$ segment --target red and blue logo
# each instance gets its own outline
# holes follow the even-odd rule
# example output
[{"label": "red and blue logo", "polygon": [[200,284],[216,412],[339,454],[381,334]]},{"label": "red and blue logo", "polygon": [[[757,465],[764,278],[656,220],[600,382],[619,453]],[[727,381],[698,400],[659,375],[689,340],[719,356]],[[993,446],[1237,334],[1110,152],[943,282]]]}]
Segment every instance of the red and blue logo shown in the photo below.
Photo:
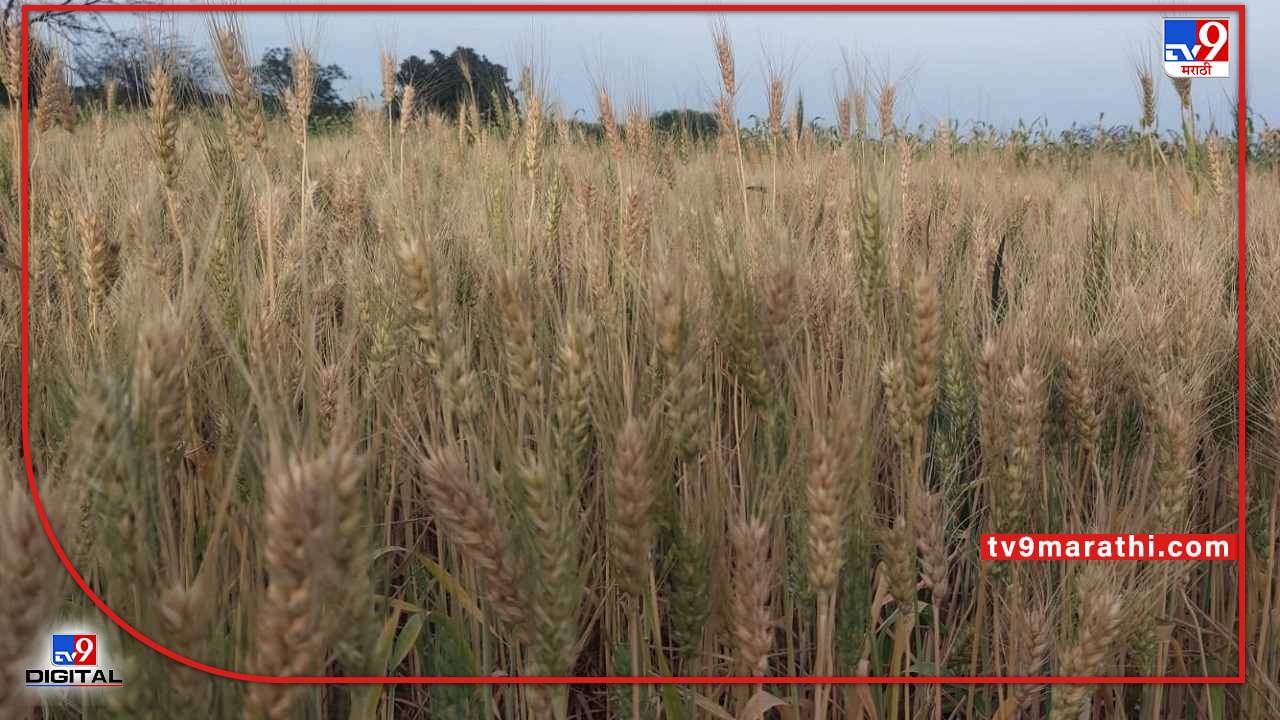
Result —
[{"label": "red and blue logo", "polygon": [[52,634],[52,665],[57,666],[95,666],[97,662],[97,636],[93,634]]},{"label": "red and blue logo", "polygon": [[99,643],[97,634],[77,632],[52,634],[50,661],[46,668],[26,668],[26,688],[48,689],[58,692],[70,688],[109,688],[122,686],[123,682],[114,669],[99,664]]},{"label": "red and blue logo", "polygon": [[1171,77],[1228,77],[1230,52],[1229,33],[1229,20],[1224,18],[1164,18],[1164,46],[1163,63],[1166,73]]}]

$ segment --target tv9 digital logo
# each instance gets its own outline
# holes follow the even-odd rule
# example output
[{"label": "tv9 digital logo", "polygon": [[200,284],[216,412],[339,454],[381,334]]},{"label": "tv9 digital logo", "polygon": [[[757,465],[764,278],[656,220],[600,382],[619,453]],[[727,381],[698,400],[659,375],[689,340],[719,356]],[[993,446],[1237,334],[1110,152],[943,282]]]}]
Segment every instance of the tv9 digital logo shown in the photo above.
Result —
[{"label": "tv9 digital logo", "polygon": [[52,634],[52,665],[61,667],[70,666],[97,666],[97,634]]},{"label": "tv9 digital logo", "polygon": [[88,689],[122,687],[124,683],[115,668],[106,663],[100,664],[102,646],[98,643],[100,635],[76,628],[70,632],[55,632],[50,635],[50,653],[32,664],[41,665],[48,664],[43,667],[29,667],[25,669],[26,688],[62,692],[68,689]]},{"label": "tv9 digital logo", "polygon": [[1217,77],[1222,78],[1230,76],[1229,20],[1224,18],[1164,18],[1164,43],[1163,64],[1166,74],[1172,78]]}]

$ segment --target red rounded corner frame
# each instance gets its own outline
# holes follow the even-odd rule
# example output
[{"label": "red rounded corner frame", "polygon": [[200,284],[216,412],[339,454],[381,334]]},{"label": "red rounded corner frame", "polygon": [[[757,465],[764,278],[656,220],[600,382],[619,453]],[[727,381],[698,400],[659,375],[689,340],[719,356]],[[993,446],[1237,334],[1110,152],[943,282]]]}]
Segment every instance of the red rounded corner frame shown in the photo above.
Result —
[{"label": "red rounded corner frame", "polygon": [[[58,558],[76,584],[102,613],[137,641],[170,660],[214,676],[237,681],[276,684],[600,684],[896,684],[1244,684],[1247,669],[1245,552],[1237,559],[1237,610],[1238,674],[1231,676],[908,676],[890,677],[834,676],[757,677],[751,676],[692,676],[652,677],[622,676],[264,676],[211,666],[165,647],[122,618],[89,585],[70,560],[52,528],[40,496],[30,454],[29,421],[29,298],[28,261],[30,180],[28,118],[29,35],[31,14],[46,12],[124,13],[394,12],[541,13],[589,12],[600,13],[1191,13],[1236,14],[1238,25],[1237,138],[1247,137],[1246,68],[1246,4],[1035,3],[1031,4],[891,4],[775,4],[656,4],[652,3],[588,4],[432,4],[198,3],[179,5],[111,5],[29,4],[21,6],[22,73],[21,152],[21,429],[25,470],[34,504],[44,530]],[[1237,142],[1237,443],[1237,471],[1239,491],[1237,542],[1245,548],[1246,494],[1245,414],[1246,410],[1246,143]]]}]

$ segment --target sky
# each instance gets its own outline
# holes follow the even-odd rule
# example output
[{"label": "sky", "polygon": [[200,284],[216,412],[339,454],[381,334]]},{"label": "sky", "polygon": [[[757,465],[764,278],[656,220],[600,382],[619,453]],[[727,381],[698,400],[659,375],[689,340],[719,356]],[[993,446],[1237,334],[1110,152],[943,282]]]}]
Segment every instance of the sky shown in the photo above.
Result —
[{"label": "sky", "polygon": [[[793,88],[803,91],[807,116],[834,122],[834,90],[843,83],[846,56],[857,79],[865,76],[872,87],[887,79],[898,87],[897,118],[910,126],[935,127],[942,118],[1012,127],[1021,121],[1060,130],[1076,123],[1135,124],[1139,113],[1134,66],[1150,61],[1158,80],[1161,129],[1178,128],[1177,98],[1158,65],[1162,54],[1160,12],[1127,14],[919,13],[730,13],[725,16],[736,51],[740,117],[764,113],[768,64],[787,70]],[[339,63],[352,77],[339,88],[346,97],[379,95],[379,53],[384,47],[400,58],[466,45],[507,67],[513,81],[530,61],[547,77],[554,98],[565,111],[595,120],[593,82],[604,78],[618,106],[637,99],[654,111],[675,107],[709,108],[720,81],[709,35],[714,14],[498,13],[296,13],[243,14],[251,54],[304,40],[324,63]],[[1249,105],[1272,125],[1280,125],[1280,81],[1275,80],[1280,54],[1280,2],[1248,2]],[[1232,78],[1195,80],[1194,93],[1201,126],[1230,124],[1238,70],[1238,25],[1231,19]],[[206,45],[207,19],[183,14],[171,29]]]}]

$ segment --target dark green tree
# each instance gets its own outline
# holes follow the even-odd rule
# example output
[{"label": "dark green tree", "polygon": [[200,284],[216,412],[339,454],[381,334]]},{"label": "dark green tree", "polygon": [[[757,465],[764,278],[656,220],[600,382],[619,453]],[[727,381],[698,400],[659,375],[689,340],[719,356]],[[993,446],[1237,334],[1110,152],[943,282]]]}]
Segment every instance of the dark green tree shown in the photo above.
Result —
[{"label": "dark green tree", "polygon": [[518,103],[509,86],[510,80],[506,68],[469,48],[460,46],[447,56],[438,51],[430,50],[429,61],[413,54],[402,61],[397,76],[397,81],[403,85],[413,85],[416,90],[419,107],[441,113],[454,120],[463,102],[475,102],[480,116],[485,122],[496,122],[504,106],[519,113]]},{"label": "dark green tree", "polygon": [[652,124],[656,131],[668,133],[682,133],[687,132],[691,138],[696,139],[710,138],[718,135],[719,129],[717,118],[713,113],[688,109],[673,110],[660,112],[652,117]]},{"label": "dark green tree", "polygon": [[[276,47],[265,51],[259,64],[255,66],[254,72],[268,110],[279,111],[282,107],[284,91],[293,85],[292,52],[290,48]],[[312,60],[314,83],[313,118],[322,118],[345,114],[350,111],[350,103],[343,100],[335,87],[337,82],[349,79],[344,69],[337,64],[321,65]]]}]

